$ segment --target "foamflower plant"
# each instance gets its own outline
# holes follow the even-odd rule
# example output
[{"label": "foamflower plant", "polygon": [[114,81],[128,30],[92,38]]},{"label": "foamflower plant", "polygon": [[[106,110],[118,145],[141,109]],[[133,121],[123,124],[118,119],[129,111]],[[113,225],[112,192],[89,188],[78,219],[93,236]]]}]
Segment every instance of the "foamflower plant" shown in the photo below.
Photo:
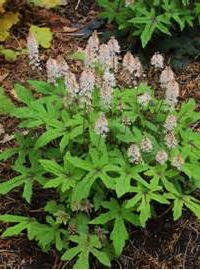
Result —
[{"label": "foamflower plant", "polygon": [[[188,208],[196,217],[200,219],[200,203],[194,193],[200,186],[199,166],[200,146],[200,134],[194,129],[194,125],[200,118],[200,113],[195,111],[195,103],[194,99],[172,107],[167,99],[159,99],[155,97],[154,90],[143,81],[132,87],[118,86],[116,68],[129,70],[124,61],[122,68],[117,61],[119,50],[114,40],[103,47],[106,52],[104,62],[102,54],[99,61],[99,55],[102,51],[102,45],[99,53],[99,44],[95,33],[87,46],[86,57],[83,62],[83,73],[76,77],[63,61],[65,69],[61,68],[62,64],[54,61],[55,71],[47,72],[49,82],[30,80],[27,88],[19,84],[15,85],[16,93],[23,106],[16,107],[10,111],[10,115],[19,119],[19,131],[16,135],[16,146],[0,153],[1,163],[9,159],[15,176],[0,183],[0,195],[5,196],[13,190],[20,188],[23,199],[34,207],[35,186],[47,194],[50,189],[55,191],[55,198],[43,202],[43,211],[40,219],[28,215],[0,214],[0,221],[13,224],[3,232],[3,237],[15,236],[27,231],[27,239],[37,241],[42,250],[47,252],[53,246],[60,252],[63,260],[72,260],[75,268],[90,268],[93,256],[102,264],[110,268],[112,259],[120,256],[129,238],[129,226],[145,227],[152,217],[156,218],[158,206],[163,204],[166,209],[171,207],[171,213],[174,220],[180,219],[183,213]],[[133,64],[129,76],[133,76],[142,70],[138,58],[131,57],[130,53],[124,57]],[[133,59],[138,59],[135,65]]]}]

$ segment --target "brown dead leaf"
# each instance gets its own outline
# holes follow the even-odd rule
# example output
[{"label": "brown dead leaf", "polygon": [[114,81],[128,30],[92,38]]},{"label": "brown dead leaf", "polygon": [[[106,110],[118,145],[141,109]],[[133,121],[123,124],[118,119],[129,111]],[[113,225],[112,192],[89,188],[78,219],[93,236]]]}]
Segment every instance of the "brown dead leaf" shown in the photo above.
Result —
[{"label": "brown dead leaf", "polygon": [[9,72],[1,73],[1,70],[0,72],[0,83],[2,83],[6,78],[9,74]]}]

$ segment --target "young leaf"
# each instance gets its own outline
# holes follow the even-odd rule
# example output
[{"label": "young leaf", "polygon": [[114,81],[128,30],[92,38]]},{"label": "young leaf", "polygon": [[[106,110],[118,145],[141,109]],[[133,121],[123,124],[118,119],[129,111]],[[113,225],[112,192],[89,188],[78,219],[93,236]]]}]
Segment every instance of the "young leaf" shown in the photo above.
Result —
[{"label": "young leaf", "polygon": [[131,222],[135,225],[139,225],[139,221],[137,216],[132,213],[132,209],[126,209],[125,207],[125,203],[120,206],[116,200],[112,200],[107,202],[102,203],[103,207],[109,210],[109,211],[103,214],[101,214],[96,218],[91,221],[90,224],[105,224],[109,221],[114,220],[114,226],[112,231],[110,237],[113,242],[113,247],[114,245],[116,255],[119,256],[122,252],[125,245],[125,243],[128,238],[128,233],[125,225],[125,221]]},{"label": "young leaf", "polygon": [[53,35],[51,31],[48,27],[39,27],[35,25],[31,25],[30,30],[31,33],[33,33],[38,43],[39,44],[44,48],[49,48],[51,45],[51,40],[52,42]]},{"label": "young leaf", "polygon": [[96,235],[88,234],[81,234],[78,236],[71,236],[70,239],[73,242],[77,244],[77,246],[69,249],[64,253],[61,259],[64,260],[72,260],[73,258],[78,256],[77,260],[74,266],[74,269],[88,269],[89,267],[89,257],[91,253],[94,256],[102,263],[106,266],[110,267],[110,261],[108,257],[104,252],[99,250],[103,247],[102,246],[101,243]]}]

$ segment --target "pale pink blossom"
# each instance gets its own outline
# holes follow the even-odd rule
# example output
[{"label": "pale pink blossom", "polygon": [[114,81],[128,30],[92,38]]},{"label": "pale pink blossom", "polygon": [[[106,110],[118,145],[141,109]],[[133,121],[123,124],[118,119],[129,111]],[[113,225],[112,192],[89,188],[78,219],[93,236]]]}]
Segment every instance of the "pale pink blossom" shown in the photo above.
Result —
[{"label": "pale pink blossom", "polygon": [[149,138],[145,137],[144,140],[143,138],[140,144],[141,149],[143,152],[147,152],[147,153],[152,151],[153,150],[153,146],[151,140]]},{"label": "pale pink blossom", "polygon": [[71,97],[75,97],[79,92],[80,88],[79,90],[79,85],[76,78],[75,74],[70,71],[68,71],[65,76],[65,86],[67,90]]},{"label": "pale pink blossom", "polygon": [[168,83],[175,80],[175,76],[173,71],[170,66],[166,66],[164,70],[161,72],[160,77],[160,83],[162,88],[165,88]]},{"label": "pale pink blossom", "polygon": [[108,122],[104,114],[105,113],[101,113],[99,117],[96,122],[95,127],[95,131],[97,135],[101,135],[100,136],[105,138],[108,132],[109,132],[108,123]]},{"label": "pale pink blossom", "polygon": [[129,160],[130,163],[136,163],[136,164],[141,162],[142,160],[142,159],[139,147],[135,144],[132,144],[128,149],[127,153]]},{"label": "pale pink blossom", "polygon": [[156,68],[162,69],[164,66],[164,59],[163,55],[157,52],[152,56],[150,63],[151,61],[151,65],[155,67]]},{"label": "pale pink blossom", "polygon": [[128,52],[124,55],[122,65],[124,70],[128,71],[130,74],[134,74],[136,78],[137,76],[138,78],[142,76],[143,72],[143,68],[139,58],[137,56],[133,56],[130,52]]},{"label": "pale pink blossom", "polygon": [[39,46],[37,41],[33,33],[30,32],[27,38],[27,45],[28,51],[29,63],[34,71],[34,69],[36,69],[41,70],[41,66],[39,52]]},{"label": "pale pink blossom", "polygon": [[177,168],[179,170],[181,170],[182,165],[184,164],[184,160],[181,155],[177,155],[177,156],[173,158],[171,163],[172,165],[173,166]]},{"label": "pale pink blossom", "polygon": [[166,119],[164,124],[164,128],[168,131],[171,131],[175,129],[177,125],[177,119],[175,115],[168,115]]},{"label": "pale pink blossom", "polygon": [[156,157],[156,161],[162,165],[168,160],[168,154],[163,150],[161,150],[157,152]]},{"label": "pale pink blossom", "polygon": [[151,97],[150,93],[147,92],[143,94],[138,96],[138,100],[137,98],[138,103],[144,106],[147,106],[149,103],[151,99]]},{"label": "pale pink blossom", "polygon": [[177,147],[178,143],[178,141],[174,133],[172,132],[168,132],[165,136],[164,138],[166,146],[170,149],[172,149],[176,147]]}]

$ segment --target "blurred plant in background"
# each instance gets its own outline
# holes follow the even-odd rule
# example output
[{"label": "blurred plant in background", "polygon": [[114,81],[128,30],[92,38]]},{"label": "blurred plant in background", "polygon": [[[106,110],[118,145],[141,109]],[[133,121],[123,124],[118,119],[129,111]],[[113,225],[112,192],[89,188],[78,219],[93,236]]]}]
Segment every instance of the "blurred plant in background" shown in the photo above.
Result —
[{"label": "blurred plant in background", "polygon": [[110,22],[115,22],[118,26],[119,30],[126,30],[130,32],[134,36],[139,36],[141,40],[142,47],[146,47],[146,46],[153,36],[167,35],[171,36],[173,31],[182,31],[187,27],[193,27],[200,23],[200,5],[199,1],[183,0],[138,0],[98,0],[99,5],[103,8],[103,12],[101,14],[102,17],[106,19]]}]

